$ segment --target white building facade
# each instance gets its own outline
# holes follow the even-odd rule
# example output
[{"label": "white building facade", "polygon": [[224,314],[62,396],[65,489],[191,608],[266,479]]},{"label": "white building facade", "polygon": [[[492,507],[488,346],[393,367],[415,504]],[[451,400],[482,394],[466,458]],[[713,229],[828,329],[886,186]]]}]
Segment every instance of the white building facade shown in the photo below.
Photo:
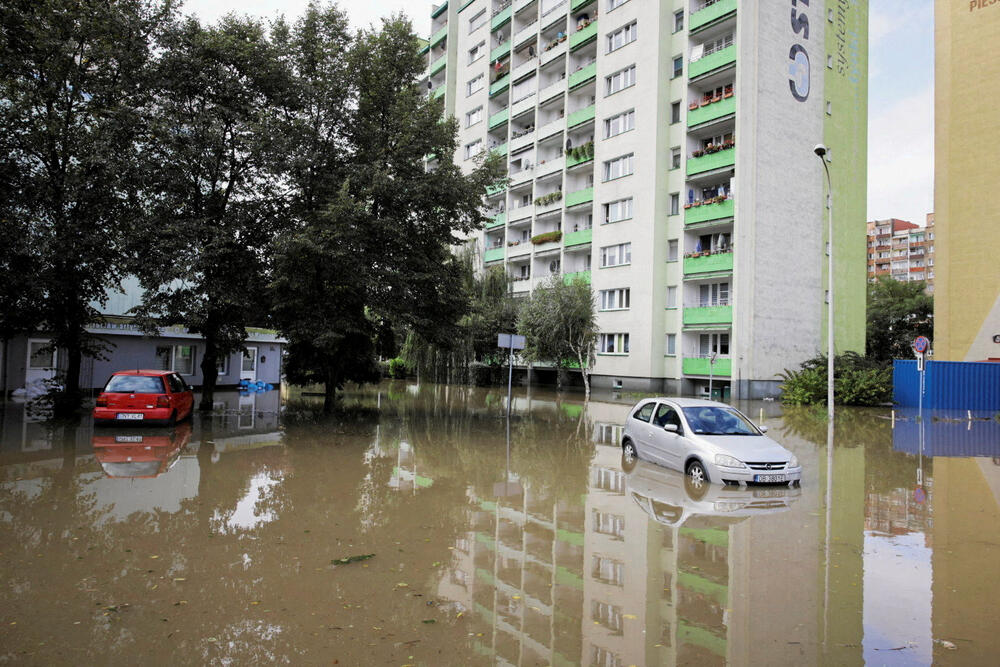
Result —
[{"label": "white building facade", "polygon": [[[827,142],[839,222],[833,243],[838,266],[865,263],[865,185],[867,54],[867,2],[854,0],[778,3],[749,0],[454,0],[434,8],[427,52],[429,90],[459,122],[459,147],[454,161],[471,169],[482,151],[495,151],[507,161],[510,184],[489,194],[490,223],[477,239],[484,267],[506,266],[516,294],[524,295],[553,276],[590,282],[595,293],[600,332],[594,386],[700,394],[708,392],[710,375],[718,395],[747,398],[777,394],[777,374],[825,349],[826,241],[825,175],[813,146]],[[838,350],[864,350],[864,271],[835,270]]]}]

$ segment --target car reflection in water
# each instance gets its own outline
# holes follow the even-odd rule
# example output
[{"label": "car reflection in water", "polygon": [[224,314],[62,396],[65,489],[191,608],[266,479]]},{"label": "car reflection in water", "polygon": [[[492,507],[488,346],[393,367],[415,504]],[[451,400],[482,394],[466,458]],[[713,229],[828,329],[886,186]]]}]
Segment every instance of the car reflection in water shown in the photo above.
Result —
[{"label": "car reflection in water", "polygon": [[744,487],[693,482],[690,477],[645,461],[638,461],[632,466],[628,466],[626,481],[627,495],[654,520],[667,526],[678,527],[694,515],[735,519],[742,519],[757,515],[787,511],[803,492],[799,486]]},{"label": "car reflection in water", "polygon": [[190,422],[184,422],[171,429],[144,430],[130,429],[102,430],[92,437],[93,451],[108,478],[154,478],[168,471],[178,460],[181,454],[190,441],[192,430]]}]

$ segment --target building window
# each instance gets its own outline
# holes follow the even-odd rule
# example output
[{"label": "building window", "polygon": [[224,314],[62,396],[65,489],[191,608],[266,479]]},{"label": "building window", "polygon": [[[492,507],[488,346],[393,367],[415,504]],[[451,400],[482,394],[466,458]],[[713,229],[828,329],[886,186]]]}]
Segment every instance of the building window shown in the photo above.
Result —
[{"label": "building window", "polygon": [[217,367],[218,373],[221,376],[227,375],[229,371],[229,355],[224,355],[219,358]]},{"label": "building window", "polygon": [[632,86],[635,85],[635,80],[636,76],[635,69],[635,65],[632,65],[606,77],[606,95],[610,95]]},{"label": "building window", "polygon": [[605,138],[609,138],[630,130],[635,129],[635,113],[634,109],[613,116],[605,120]]},{"label": "building window", "polygon": [[671,103],[671,124],[675,124],[680,122],[681,118],[681,103],[678,101]]},{"label": "building window", "polygon": [[684,29],[684,12],[685,11],[681,10],[674,13],[674,32],[678,32]]},{"label": "building window", "polygon": [[481,41],[481,42],[471,49],[469,51],[469,62],[470,64],[474,62],[485,55],[486,53],[485,41]]},{"label": "building window", "polygon": [[466,127],[470,127],[482,121],[483,112],[483,108],[484,107],[480,106],[466,114]]},{"label": "building window", "polygon": [[680,147],[673,147],[671,150],[671,169],[679,169],[681,165],[681,151]]},{"label": "building window", "polygon": [[679,215],[680,205],[679,193],[670,193],[670,215]]},{"label": "building window", "polygon": [[623,243],[601,248],[601,268],[624,265],[631,263],[631,243]]},{"label": "building window", "polygon": [[[592,512],[594,530],[598,533],[618,537],[624,537],[625,516],[607,513],[594,509]],[[607,605],[600,605],[611,610],[616,610],[616,615],[620,619],[620,608]],[[595,611],[595,620],[597,620],[598,615]],[[595,603],[595,610],[599,604]]]},{"label": "building window", "polygon": [[486,10],[485,8],[470,18],[469,23],[469,32],[472,32],[481,26],[486,22]]},{"label": "building window", "polygon": [[622,5],[629,0],[608,0],[608,11],[613,10]]},{"label": "building window", "polygon": [[703,358],[707,358],[714,354],[724,357],[729,357],[729,333],[712,333],[710,334],[701,334],[699,337],[699,355]]},{"label": "building window", "polygon": [[632,218],[633,212],[633,198],[627,198],[604,204],[604,224],[613,223]]},{"label": "building window", "polygon": [[630,308],[630,288],[621,288],[617,289],[604,290],[600,291],[600,310],[625,310]]},{"label": "building window", "polygon": [[467,84],[467,97],[483,89],[485,84],[485,79],[483,73],[471,79]]},{"label": "building window", "polygon": [[703,57],[711,54],[733,45],[734,39],[733,32],[726,35],[703,43]]},{"label": "building window", "polygon": [[[618,586],[623,586],[624,582],[624,562],[601,556],[593,555],[592,577],[601,582]],[[591,664],[612,665],[618,663],[614,660],[600,662],[596,662]]]},{"label": "building window", "polygon": [[677,286],[668,286],[667,289],[666,308],[677,308],[677,296],[678,290]]},{"label": "building window", "polygon": [[604,181],[608,181],[633,174],[634,166],[634,154],[629,154],[604,162]]},{"label": "building window", "polygon": [[678,240],[674,239],[668,241],[668,254],[667,261],[670,262],[678,261]]},{"label": "building window", "polygon": [[607,52],[612,52],[636,40],[637,36],[637,22],[633,22],[611,33],[607,37]]},{"label": "building window", "polygon": [[666,355],[676,355],[676,334],[666,334]]},{"label": "building window", "polygon": [[176,345],[174,346],[160,346],[156,348],[156,355],[158,363],[158,369],[163,370],[174,371],[182,375],[194,375],[195,369],[195,347],[186,345]]},{"label": "building window", "polygon": [[480,154],[483,150],[483,143],[481,139],[478,139],[465,145],[465,159],[470,159]]},{"label": "building window", "polygon": [[683,56],[676,56],[673,60],[673,78],[677,78],[683,76]]},{"label": "building window", "polygon": [[713,284],[704,284],[699,286],[699,296],[698,307],[726,306],[730,305],[730,287],[728,282],[722,282]]},{"label": "building window", "polygon": [[629,354],[629,333],[608,333],[600,335],[599,347],[599,351],[604,354]]}]

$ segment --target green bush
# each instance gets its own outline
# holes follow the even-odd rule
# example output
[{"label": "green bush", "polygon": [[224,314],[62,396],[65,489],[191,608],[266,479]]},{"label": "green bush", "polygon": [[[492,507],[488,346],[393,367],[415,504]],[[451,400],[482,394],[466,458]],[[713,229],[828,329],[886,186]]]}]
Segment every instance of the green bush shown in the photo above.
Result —
[{"label": "green bush", "polygon": [[388,365],[388,376],[395,379],[405,379],[408,374],[408,368],[405,361],[401,358],[397,357],[389,360]]},{"label": "green bush", "polygon": [[[854,352],[849,352],[834,358],[834,400],[836,404],[867,406],[880,405],[892,401],[892,369],[880,362],[862,356]],[[783,403],[797,405],[808,405],[826,402],[827,384],[827,359],[823,354],[803,363],[799,370],[786,370],[778,375],[783,381],[781,385]]]}]

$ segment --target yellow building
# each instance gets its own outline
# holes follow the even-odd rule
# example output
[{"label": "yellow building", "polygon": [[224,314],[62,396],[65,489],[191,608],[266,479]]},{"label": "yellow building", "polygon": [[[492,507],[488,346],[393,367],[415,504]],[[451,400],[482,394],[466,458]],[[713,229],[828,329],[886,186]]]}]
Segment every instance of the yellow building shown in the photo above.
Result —
[{"label": "yellow building", "polygon": [[936,77],[935,198],[936,218],[935,357],[939,360],[974,361],[1000,357],[1000,261],[996,252],[1000,246],[1000,202],[995,192],[1000,175],[997,147],[1000,142],[1000,115],[993,92],[1000,84],[1000,60],[996,56],[996,45],[1000,40],[1000,3],[995,0],[936,0]]}]

